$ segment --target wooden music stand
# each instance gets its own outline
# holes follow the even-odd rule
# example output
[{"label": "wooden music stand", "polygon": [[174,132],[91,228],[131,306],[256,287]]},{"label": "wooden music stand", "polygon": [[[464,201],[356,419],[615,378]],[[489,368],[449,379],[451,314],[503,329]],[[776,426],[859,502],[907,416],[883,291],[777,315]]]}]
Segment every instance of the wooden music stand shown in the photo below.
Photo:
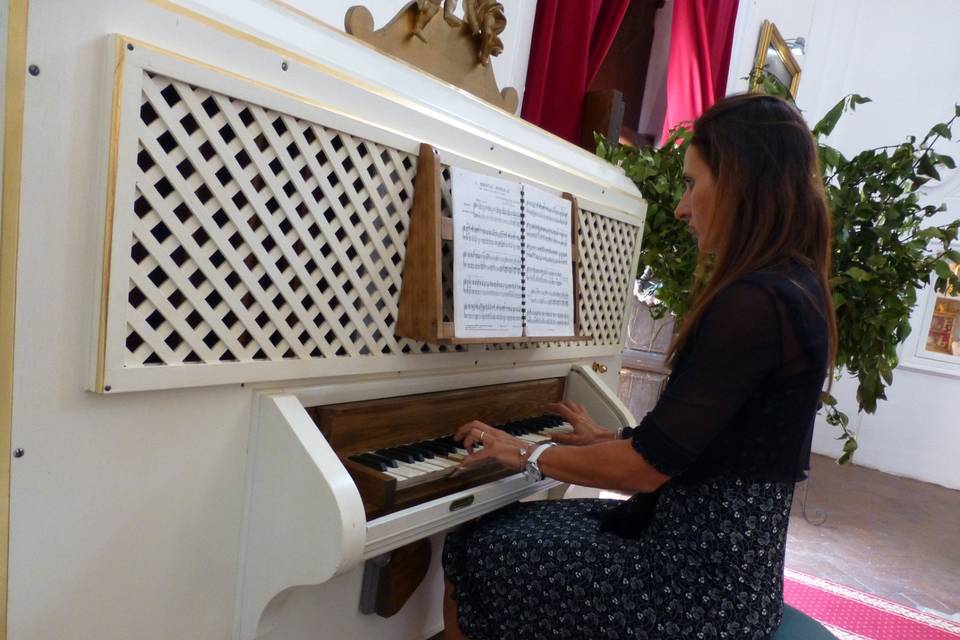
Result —
[{"label": "wooden music stand", "polygon": [[573,209],[571,254],[573,282],[574,336],[534,336],[461,338],[455,337],[454,322],[445,322],[443,318],[443,302],[442,241],[453,242],[453,223],[451,217],[443,216],[441,210],[441,166],[437,152],[431,145],[421,143],[415,186],[414,200],[410,218],[395,332],[397,336],[434,344],[480,344],[542,342],[566,342],[591,340],[592,336],[580,335],[580,317],[579,252],[576,198],[567,192],[562,197],[570,201]]}]

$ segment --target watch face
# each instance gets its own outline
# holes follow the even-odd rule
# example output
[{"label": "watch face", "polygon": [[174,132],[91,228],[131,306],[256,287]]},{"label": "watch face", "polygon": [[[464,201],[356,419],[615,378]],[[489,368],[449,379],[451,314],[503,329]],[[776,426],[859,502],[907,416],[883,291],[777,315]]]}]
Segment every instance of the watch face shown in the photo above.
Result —
[{"label": "watch face", "polygon": [[539,466],[536,462],[527,462],[524,472],[525,477],[535,481],[538,481],[542,479],[542,475],[540,471]]}]

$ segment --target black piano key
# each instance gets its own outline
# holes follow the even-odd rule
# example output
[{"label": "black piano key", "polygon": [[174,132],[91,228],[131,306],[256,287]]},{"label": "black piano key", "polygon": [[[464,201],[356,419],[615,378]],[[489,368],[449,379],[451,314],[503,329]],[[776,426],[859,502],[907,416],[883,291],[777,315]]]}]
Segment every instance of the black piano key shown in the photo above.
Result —
[{"label": "black piano key", "polygon": [[547,421],[541,420],[537,420],[531,421],[530,426],[530,433],[541,433],[544,429],[549,427],[550,425]]},{"label": "black piano key", "polygon": [[450,435],[437,439],[436,441],[446,445],[452,446],[454,449],[459,448],[461,441],[454,440],[454,436]]},{"label": "black piano key", "polygon": [[367,452],[369,453],[362,454],[378,460],[384,464],[389,467],[394,468],[398,467],[398,463],[396,460],[383,456],[377,454],[372,452]]},{"label": "black piano key", "polygon": [[374,469],[381,472],[385,472],[387,469],[387,465],[365,454],[351,455],[349,459]]},{"label": "black piano key", "polygon": [[424,453],[417,450],[414,446],[408,445],[400,445],[395,447],[397,449],[408,453],[414,457],[418,462],[423,461],[426,457]]},{"label": "black piano key", "polygon": [[502,430],[511,435],[517,436],[522,434],[525,430],[517,423],[508,423],[498,427]]},{"label": "black piano key", "polygon": [[416,443],[410,443],[404,446],[414,450],[422,454],[426,460],[435,456],[435,451],[421,442]]},{"label": "black piano key", "polygon": [[442,449],[447,453],[453,453],[457,448],[455,444],[452,439],[438,438],[427,442],[431,445],[438,447]]},{"label": "black piano key", "polygon": [[436,456],[444,456],[454,451],[453,447],[447,447],[431,441],[417,443],[419,447],[427,449]]},{"label": "black piano key", "polygon": [[513,423],[513,427],[516,435],[524,435],[536,431],[536,427],[534,423],[528,420],[516,421],[518,422]]},{"label": "black piano key", "polygon": [[394,448],[387,449],[383,449],[377,450],[373,453],[398,461],[408,463],[412,463],[416,461],[415,457],[406,452],[400,451]]}]

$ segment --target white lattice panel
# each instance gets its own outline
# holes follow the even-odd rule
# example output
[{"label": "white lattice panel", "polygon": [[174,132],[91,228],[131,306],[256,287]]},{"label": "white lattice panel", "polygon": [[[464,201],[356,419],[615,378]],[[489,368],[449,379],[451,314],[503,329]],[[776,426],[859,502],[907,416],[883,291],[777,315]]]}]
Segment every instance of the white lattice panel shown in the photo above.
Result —
[{"label": "white lattice panel", "polygon": [[[284,112],[155,73],[142,71],[136,128],[135,167],[126,167],[133,178],[132,208],[115,211],[114,232],[129,235],[113,239],[113,273],[112,313],[123,313],[122,334],[107,332],[106,341],[122,341],[120,371],[169,368],[173,377],[186,367],[239,366],[258,363],[317,362],[313,376],[341,372],[339,362],[469,351],[477,354],[513,349],[561,349],[560,343],[458,347],[428,345],[393,336],[417,159],[415,155]],[[594,336],[589,346],[619,347],[638,229],[635,224],[583,210],[580,215],[582,332]],[[448,284],[453,263],[447,246],[443,262]],[[445,290],[445,315],[452,316],[452,291]],[[444,171],[443,207],[449,204],[448,171]]]},{"label": "white lattice panel", "polygon": [[581,211],[579,231],[581,263],[580,280],[580,305],[581,333],[593,336],[595,345],[623,345],[623,320],[627,304],[627,297],[634,279],[634,266],[633,258],[637,240],[638,228],[630,224],[586,211]]}]

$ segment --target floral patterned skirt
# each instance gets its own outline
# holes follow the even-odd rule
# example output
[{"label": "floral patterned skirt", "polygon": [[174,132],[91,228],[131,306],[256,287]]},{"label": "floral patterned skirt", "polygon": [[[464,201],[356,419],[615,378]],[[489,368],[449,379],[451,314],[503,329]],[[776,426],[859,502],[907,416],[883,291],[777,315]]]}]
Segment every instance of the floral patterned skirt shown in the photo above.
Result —
[{"label": "floral patterned skirt", "polygon": [[652,521],[639,539],[627,539],[602,531],[595,514],[619,503],[607,500],[569,500],[520,503],[488,515],[447,536],[443,555],[444,571],[454,585],[461,629],[471,640],[620,639],[649,640],[689,638],[768,639],[781,621],[784,548],[793,488],[792,483],[754,482],[733,478],[714,478],[692,486],[671,482],[663,488]]}]

